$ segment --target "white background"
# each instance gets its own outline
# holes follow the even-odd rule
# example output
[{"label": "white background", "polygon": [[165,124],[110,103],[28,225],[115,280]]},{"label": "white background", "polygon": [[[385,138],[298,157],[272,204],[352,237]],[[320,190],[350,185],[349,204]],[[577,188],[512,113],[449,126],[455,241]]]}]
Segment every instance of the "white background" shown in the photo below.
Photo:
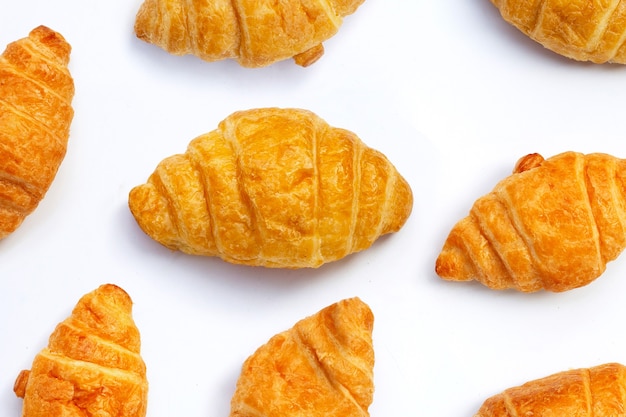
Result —
[{"label": "white background", "polygon": [[[66,317],[81,296],[107,281],[123,287],[134,299],[134,316],[142,336],[142,355],[147,364],[150,386],[148,416],[226,416],[242,361],[272,336],[339,299],[357,296],[370,305],[375,315],[375,393],[371,416],[472,416],[484,399],[508,387],[561,370],[626,360],[625,305],[626,259],[615,260],[601,277],[586,287],[560,294],[497,292],[473,283],[446,283],[434,274],[434,261],[452,225],[467,213],[473,202],[509,174],[518,158],[533,151],[549,156],[568,150],[626,155],[624,124],[626,67],[578,63],[550,53],[504,22],[488,0],[367,0],[326,45],[326,54],[306,70],[288,60],[263,69],[244,69],[233,61],[207,63],[193,57],[176,57],[135,38],[132,29],[140,1],[23,0],[4,5],[0,14],[0,46],[23,37],[40,23],[61,32],[73,47],[70,69],[76,83],[75,113],[67,155],[44,201],[16,232],[0,242],[0,416],[19,416],[22,402],[11,391],[19,370],[29,368],[35,354],[44,346],[55,325]],[[380,239],[372,248],[316,270],[287,271],[235,266],[213,258],[198,258],[168,251],[142,234],[126,206],[129,189],[145,180],[162,158],[184,151],[190,139],[214,129],[232,111],[264,106],[299,107],[312,110],[333,125],[355,131],[366,144],[385,153],[412,186],[416,202],[410,219],[399,233]]]}]

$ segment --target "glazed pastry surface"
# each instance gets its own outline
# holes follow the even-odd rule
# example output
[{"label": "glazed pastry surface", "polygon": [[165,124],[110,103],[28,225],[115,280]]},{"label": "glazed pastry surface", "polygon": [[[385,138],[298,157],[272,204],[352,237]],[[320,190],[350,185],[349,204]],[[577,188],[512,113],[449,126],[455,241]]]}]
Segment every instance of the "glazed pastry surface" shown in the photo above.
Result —
[{"label": "glazed pastry surface", "polygon": [[509,389],[486,400],[474,417],[505,417],[538,416],[599,417],[609,417],[623,415],[626,404],[626,369],[623,365],[616,363],[609,363],[594,367],[564,371],[544,378],[528,382],[523,385]]},{"label": "glazed pastry surface", "polygon": [[135,32],[138,38],[158,46],[175,55],[193,54],[206,61],[216,61],[230,58],[235,59],[244,67],[262,67],[293,57],[297,64],[306,67],[319,59],[324,52],[322,42],[335,35],[342,23],[344,17],[355,12],[364,0],[289,0],[280,2],[265,0],[204,0],[191,2],[179,0],[145,0],[136,15]]},{"label": "glazed pastry surface", "polygon": [[10,43],[0,57],[0,240],[17,229],[26,217],[33,212],[48,190],[65,155],[73,113],[71,103],[74,93],[74,83],[67,67],[70,55],[71,47],[60,34],[44,26],[39,26],[31,31],[28,37]]},{"label": "glazed pastry surface", "polygon": [[590,61],[596,63],[626,63],[626,4],[619,0],[602,1],[598,0],[544,0],[490,0],[500,11],[502,17],[532,39],[549,49],[563,56],[580,61]]},{"label": "glazed pastry surface", "polygon": [[23,399],[22,417],[73,417],[96,416],[144,417],[146,413],[148,384],[145,364],[140,355],[140,335],[132,317],[132,301],[124,290],[112,284],[106,284],[81,297],[69,317],[58,325],[49,338],[48,346],[36,355],[30,370],[23,370],[16,379],[14,390],[17,396]]},{"label": "glazed pastry surface", "polygon": [[195,255],[218,256],[229,262],[257,266],[288,268],[316,267],[370,247],[381,235],[397,231],[403,226],[412,209],[412,193],[408,184],[384,155],[368,147],[352,132],[332,127],[319,117],[308,111],[297,109],[263,108],[234,113],[221,122],[218,128],[191,141],[185,153],[169,157],[161,161],[146,183],[133,188],[129,195],[129,208],[145,233],[168,248]]},{"label": "glazed pastry surface", "polygon": [[493,289],[513,289],[525,292],[534,292],[542,289],[559,292],[587,285],[603,273],[608,262],[615,259],[623,250],[626,244],[626,161],[606,154],[585,154],[566,152],[544,160],[539,154],[531,154],[520,159],[513,174],[500,182],[490,193],[476,200],[468,216],[455,225],[447,238],[436,262],[435,270],[441,278],[457,281],[476,280]]},{"label": "glazed pastry surface", "polygon": [[368,407],[372,404],[374,390],[373,377],[374,355],[372,339],[373,315],[369,307],[358,298],[351,298],[336,303],[297,323],[290,329],[274,336],[244,362],[231,403],[231,417],[369,417]]}]

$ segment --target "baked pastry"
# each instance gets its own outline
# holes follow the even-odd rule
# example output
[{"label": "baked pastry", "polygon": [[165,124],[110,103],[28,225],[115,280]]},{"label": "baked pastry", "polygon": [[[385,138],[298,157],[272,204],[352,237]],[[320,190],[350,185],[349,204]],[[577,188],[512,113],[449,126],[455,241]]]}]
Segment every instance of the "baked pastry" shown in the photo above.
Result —
[{"label": "baked pastry", "polygon": [[523,385],[509,389],[486,400],[474,417],[506,417],[529,416],[571,416],[582,417],[623,415],[626,404],[626,369],[623,365],[616,363],[609,363],[594,367],[564,371],[544,378],[528,382]]},{"label": "baked pastry", "polygon": [[519,159],[513,174],[497,184],[493,190],[475,202],[468,216],[457,223],[450,233],[436,262],[435,268],[438,275],[448,280],[465,281],[474,279],[493,289],[514,289],[526,292],[545,290],[559,292],[583,286],[591,282],[603,273],[608,262],[616,258],[626,246],[626,161],[606,154],[583,154],[572,152],[567,152],[545,159],[537,154],[531,154]]},{"label": "baked pastry", "polygon": [[626,43],[624,43],[624,35],[626,31],[626,4],[618,0],[600,2],[592,0],[569,0],[565,1],[551,0],[544,1],[534,0],[490,0],[499,10],[503,18],[532,39],[557,54],[579,61],[590,61],[596,63],[626,63]]},{"label": "baked pastry", "polygon": [[12,233],[37,206],[49,188],[65,155],[73,113],[71,103],[74,93],[73,80],[67,68],[71,47],[60,34],[44,26],[39,26],[31,31],[29,36],[9,44],[0,57],[0,239]]},{"label": "baked pastry", "polygon": [[185,154],[175,155],[162,160],[146,183],[133,188],[129,195],[129,207],[136,220],[145,233],[168,248],[195,255],[218,256],[229,262],[257,266],[289,268],[316,267],[369,247],[381,235],[400,230],[412,210],[412,193],[408,184],[384,155],[366,146],[354,133],[329,126],[324,120],[309,111],[297,109],[264,108],[233,113],[221,122],[218,128],[191,141]]},{"label": "baked pastry", "polygon": [[134,30],[138,38],[158,46],[174,55],[194,54],[207,62],[233,58],[245,67],[262,67],[293,57],[297,64],[305,67],[317,61],[324,53],[322,43],[336,34],[345,16],[354,13],[364,0],[315,0],[311,1],[293,0],[280,1],[256,0],[244,0],[240,1],[220,0],[190,2],[179,0],[145,0],[137,13]]},{"label": "baked pastry", "polygon": [[368,408],[372,402],[374,389],[373,378],[374,355],[372,339],[373,315],[369,307],[358,298],[351,298],[336,303],[297,323],[290,329],[274,336],[244,362],[231,403],[230,417],[344,417],[369,416]]},{"label": "baked pastry", "polygon": [[36,355],[31,369],[22,371],[16,379],[14,390],[17,396],[23,398],[22,417],[114,416],[125,417],[142,417],[146,415],[148,385],[146,377],[146,367],[140,355],[140,335],[131,315],[132,301],[124,290],[112,284],[106,284],[85,295],[80,299],[69,317],[58,325],[49,338],[48,346]]}]

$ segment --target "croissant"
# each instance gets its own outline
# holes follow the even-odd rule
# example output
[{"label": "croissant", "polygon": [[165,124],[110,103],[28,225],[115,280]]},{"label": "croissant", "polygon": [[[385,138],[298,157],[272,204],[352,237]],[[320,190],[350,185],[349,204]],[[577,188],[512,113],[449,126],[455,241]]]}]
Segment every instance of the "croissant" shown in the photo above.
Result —
[{"label": "croissant", "polygon": [[65,155],[73,113],[71,103],[74,93],[73,80],[67,68],[71,47],[60,34],[44,26],[39,26],[31,31],[28,37],[10,43],[0,57],[0,240],[16,230],[27,216],[35,210],[49,188]]},{"label": "croissant", "polygon": [[280,2],[264,0],[208,0],[191,2],[180,0],[145,0],[137,13],[134,30],[139,39],[158,46],[174,55],[193,54],[206,61],[216,61],[226,59],[236,59],[240,65],[251,68],[268,66],[273,63],[293,57],[297,65],[305,67],[317,61],[324,53],[322,42],[335,35],[342,23],[344,17],[354,13],[364,0],[285,0]]},{"label": "croissant", "polygon": [[548,0],[544,1],[534,0],[491,0],[506,21],[516,27],[523,33],[553,52],[578,61],[590,61],[594,63],[626,63],[626,46],[624,39],[626,28],[626,4],[618,0],[605,1],[589,0]]},{"label": "croissant", "polygon": [[623,365],[616,363],[609,363],[593,367],[564,371],[509,389],[486,400],[474,417],[554,416],[571,416],[582,417],[623,415],[626,404],[626,369]]},{"label": "croissant", "polygon": [[435,271],[441,278],[457,281],[476,280],[493,289],[513,289],[525,292],[544,290],[560,292],[587,285],[603,273],[608,262],[615,259],[623,250],[626,244],[626,185],[626,161],[609,155],[597,153],[585,155],[573,152],[566,152],[546,159],[537,154],[531,154],[519,159],[513,174],[503,180],[490,192],[475,202],[468,216],[458,222],[451,231],[436,261]]},{"label": "croissant", "polygon": [[230,417],[294,417],[298,416],[317,417],[336,417],[369,416],[368,409],[372,402],[374,389],[373,378],[374,355],[372,339],[373,315],[366,303],[355,297],[330,305],[317,313],[296,323],[292,328],[274,336],[244,362],[231,403]]},{"label": "croissant", "polygon": [[106,284],[85,295],[80,299],[69,317],[58,325],[49,338],[48,346],[36,355],[31,370],[23,370],[16,379],[14,391],[18,397],[23,398],[22,417],[66,417],[99,416],[144,417],[146,413],[148,384],[146,377],[146,367],[140,355],[140,335],[131,315],[132,301],[124,290],[112,284]]},{"label": "croissant", "polygon": [[354,133],[329,126],[324,120],[309,111],[298,109],[263,108],[237,112],[224,119],[216,129],[191,141],[185,154],[168,157],[161,162],[146,183],[133,188],[129,194],[129,207],[138,224],[147,235],[170,249],[196,255],[217,256],[232,263],[256,266],[291,268],[316,267],[369,247],[380,235],[397,231],[403,226],[412,209],[412,193],[408,184],[384,155],[366,146]]}]

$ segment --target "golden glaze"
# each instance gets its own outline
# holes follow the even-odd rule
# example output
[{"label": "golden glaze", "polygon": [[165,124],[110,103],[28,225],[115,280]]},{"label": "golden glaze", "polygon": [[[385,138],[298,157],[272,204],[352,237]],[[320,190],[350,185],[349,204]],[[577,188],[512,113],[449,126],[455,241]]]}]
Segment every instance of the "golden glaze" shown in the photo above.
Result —
[{"label": "golden glaze", "polygon": [[617,0],[490,0],[500,11],[503,18],[531,38],[550,50],[566,57],[580,61],[591,61],[595,63],[613,62],[622,64],[626,63],[626,3]]},{"label": "golden glaze", "polygon": [[374,387],[373,380],[374,355],[372,335],[374,317],[369,307],[358,298],[351,298],[336,303],[297,323],[290,329],[274,336],[244,362],[231,403],[231,417],[369,417],[368,408],[373,400]]},{"label": "golden glaze", "polygon": [[626,404],[626,369],[623,365],[616,363],[609,363],[594,367],[564,371],[511,388],[486,400],[474,417],[498,417],[543,416],[594,417],[610,417],[623,415]]},{"label": "golden glaze", "polygon": [[412,210],[412,195],[410,187],[384,155],[368,147],[354,134],[346,130],[331,127],[323,120],[307,110],[268,108],[236,112],[222,121],[217,129],[191,141],[185,154],[174,155],[163,160],[145,184],[135,187],[129,194],[129,206],[140,227],[152,238],[171,249],[197,255],[218,256],[229,262],[258,266],[292,268],[315,267],[370,247],[379,236],[400,230]]},{"label": "golden glaze", "polygon": [[511,288],[526,292],[532,292],[542,289],[559,292],[587,285],[603,273],[608,262],[616,258],[626,246],[626,161],[606,154],[584,154],[567,152],[545,160],[540,155],[532,154],[521,159],[514,173],[497,184],[494,190],[476,201],[467,217],[459,221],[452,229],[436,262],[436,273],[443,278],[456,281],[477,280],[490,288],[503,289]]},{"label": "golden glaze", "polygon": [[298,65],[309,66],[323,55],[322,42],[335,35],[342,23],[342,18],[354,12],[364,0],[314,0],[310,1],[292,0],[278,2],[266,0],[196,0],[192,1],[170,0],[145,0],[136,15],[135,32],[138,38],[158,46],[175,55],[193,54],[208,62],[232,58],[237,60],[243,67],[263,67],[278,61],[293,57]]},{"label": "golden glaze", "polygon": [[6,237],[21,225],[26,216],[33,212],[49,188],[65,155],[73,113],[71,103],[74,93],[73,80],[67,68],[71,47],[60,34],[44,26],[39,26],[31,31],[28,37],[9,44],[0,58],[0,238]]},{"label": "golden glaze", "polygon": [[87,415],[102,415],[124,417],[144,417],[146,413],[148,384],[146,377],[146,367],[140,355],[140,335],[131,315],[132,301],[125,291],[113,284],[106,284],[81,297],[69,317],[58,325],[49,338],[48,346],[36,355],[30,370],[23,370],[16,379],[14,390],[17,396],[24,398],[22,417],[81,417]]}]

